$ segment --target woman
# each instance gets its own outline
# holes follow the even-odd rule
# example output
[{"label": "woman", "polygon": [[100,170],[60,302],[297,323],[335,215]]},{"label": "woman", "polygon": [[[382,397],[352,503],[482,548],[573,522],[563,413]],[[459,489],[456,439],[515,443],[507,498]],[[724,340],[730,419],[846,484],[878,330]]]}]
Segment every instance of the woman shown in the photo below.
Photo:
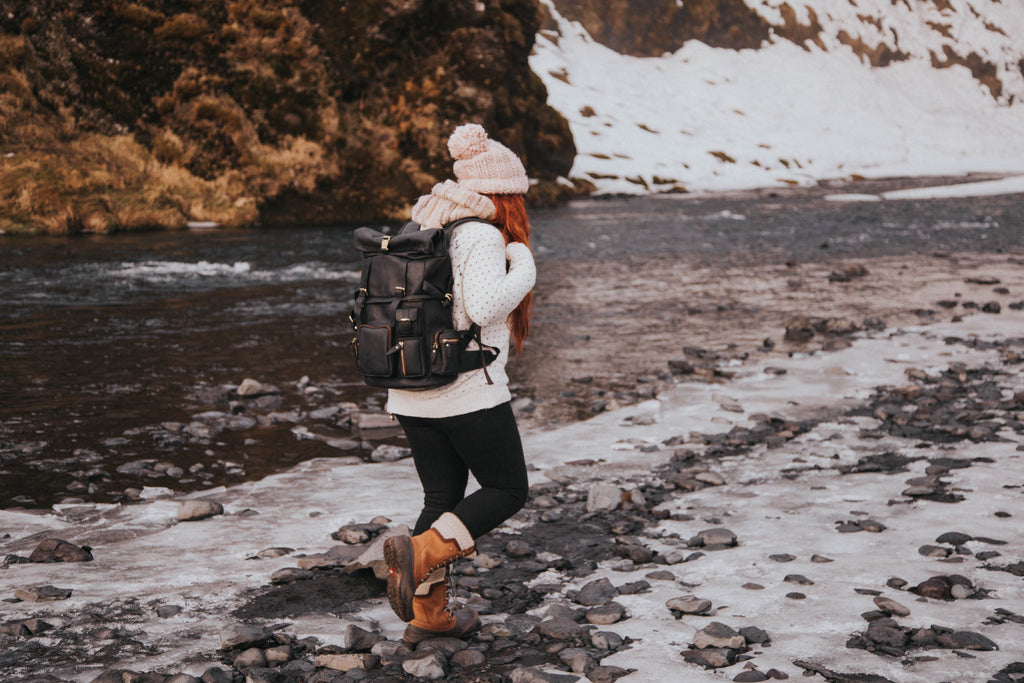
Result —
[{"label": "woman", "polygon": [[[453,316],[457,329],[468,329],[473,322],[481,327],[481,342],[501,351],[488,367],[463,373],[451,385],[423,391],[390,390],[387,408],[398,419],[408,439],[424,493],[424,505],[411,536],[391,537],[383,549],[389,569],[388,594],[391,606],[403,621],[411,621],[402,638],[413,644],[430,637],[467,635],[480,626],[476,612],[466,607],[453,613],[448,608],[447,567],[455,560],[475,553],[475,541],[516,513],[527,501],[528,483],[521,442],[512,409],[505,364],[509,353],[510,332],[519,352],[527,336],[536,270],[529,246],[529,224],[523,198],[530,185],[521,161],[511,150],[488,137],[486,131],[476,123],[457,127],[448,141],[457,180],[438,184],[412,208],[412,218],[424,228],[439,228],[461,218],[476,217],[484,220],[462,222],[453,229],[450,250],[454,275]],[[464,495],[470,472],[481,487],[469,496]]]}]

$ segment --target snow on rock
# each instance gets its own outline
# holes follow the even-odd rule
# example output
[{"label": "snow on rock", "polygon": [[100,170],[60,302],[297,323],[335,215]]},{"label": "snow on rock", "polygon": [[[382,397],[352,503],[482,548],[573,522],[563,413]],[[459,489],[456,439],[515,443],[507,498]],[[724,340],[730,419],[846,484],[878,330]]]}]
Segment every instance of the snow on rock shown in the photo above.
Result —
[{"label": "snow on rock", "polygon": [[[770,22],[821,25],[814,38],[799,45],[780,38],[755,50],[727,50],[689,41],[674,53],[651,59],[621,55],[593,40],[581,25],[564,18],[550,1],[546,3],[559,28],[539,33],[530,64],[549,90],[549,103],[568,119],[579,151],[570,176],[592,182],[600,193],[625,193],[717,191],[786,185],[807,185],[834,178],[1024,172],[1024,85],[1018,63],[1022,56],[1017,38],[1024,29],[1024,7],[1016,3],[979,2],[986,7],[970,12],[978,1],[958,0],[934,6],[915,2],[914,10],[886,1],[804,3],[798,14],[783,2],[749,3]],[[955,54],[972,53],[1000,85],[984,86],[970,69],[957,63],[951,43],[958,45]],[[874,67],[856,44],[885,45],[905,59]]]}]

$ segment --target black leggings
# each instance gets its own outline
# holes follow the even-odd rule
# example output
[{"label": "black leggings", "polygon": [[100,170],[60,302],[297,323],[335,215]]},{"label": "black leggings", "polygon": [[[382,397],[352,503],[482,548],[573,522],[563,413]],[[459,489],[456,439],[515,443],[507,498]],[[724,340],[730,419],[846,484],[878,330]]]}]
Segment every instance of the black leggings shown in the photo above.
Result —
[{"label": "black leggings", "polygon": [[[528,482],[521,440],[510,404],[506,402],[496,407],[453,417],[437,418],[421,418],[397,415],[411,448],[417,472],[424,490],[424,504],[413,533],[418,534],[427,530],[436,519],[446,512],[452,512],[462,521],[474,539],[486,534],[516,513],[525,504],[528,494]],[[469,495],[465,495],[470,471],[481,488]]]}]

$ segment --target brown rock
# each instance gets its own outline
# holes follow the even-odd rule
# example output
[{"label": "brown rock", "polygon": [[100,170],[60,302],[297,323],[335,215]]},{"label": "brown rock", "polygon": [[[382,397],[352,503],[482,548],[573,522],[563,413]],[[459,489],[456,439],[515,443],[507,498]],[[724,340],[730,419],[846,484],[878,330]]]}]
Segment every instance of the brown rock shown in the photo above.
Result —
[{"label": "brown rock", "polygon": [[37,563],[56,562],[81,562],[94,560],[90,548],[77,546],[69,542],[59,539],[46,539],[38,544],[29,557],[29,561]]}]

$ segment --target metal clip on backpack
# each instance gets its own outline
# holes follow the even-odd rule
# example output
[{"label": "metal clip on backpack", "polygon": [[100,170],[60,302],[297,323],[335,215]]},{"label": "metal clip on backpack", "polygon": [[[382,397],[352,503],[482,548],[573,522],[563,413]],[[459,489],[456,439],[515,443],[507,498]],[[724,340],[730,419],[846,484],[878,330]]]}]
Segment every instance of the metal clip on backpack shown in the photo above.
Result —
[{"label": "metal clip on backpack", "polygon": [[[466,218],[441,228],[421,229],[419,223],[409,222],[393,237],[367,227],[358,228],[354,234],[355,246],[364,256],[359,290],[355,294],[351,318],[355,332],[352,345],[358,369],[369,386],[402,389],[424,389],[442,386],[453,382],[460,372],[482,368],[489,383],[486,366],[498,356],[498,348],[483,345],[480,339],[480,327],[474,323],[469,330],[455,330],[452,317],[453,274],[449,253],[451,229],[460,223],[478,218]],[[469,341],[475,341],[478,348],[468,349]]]}]

